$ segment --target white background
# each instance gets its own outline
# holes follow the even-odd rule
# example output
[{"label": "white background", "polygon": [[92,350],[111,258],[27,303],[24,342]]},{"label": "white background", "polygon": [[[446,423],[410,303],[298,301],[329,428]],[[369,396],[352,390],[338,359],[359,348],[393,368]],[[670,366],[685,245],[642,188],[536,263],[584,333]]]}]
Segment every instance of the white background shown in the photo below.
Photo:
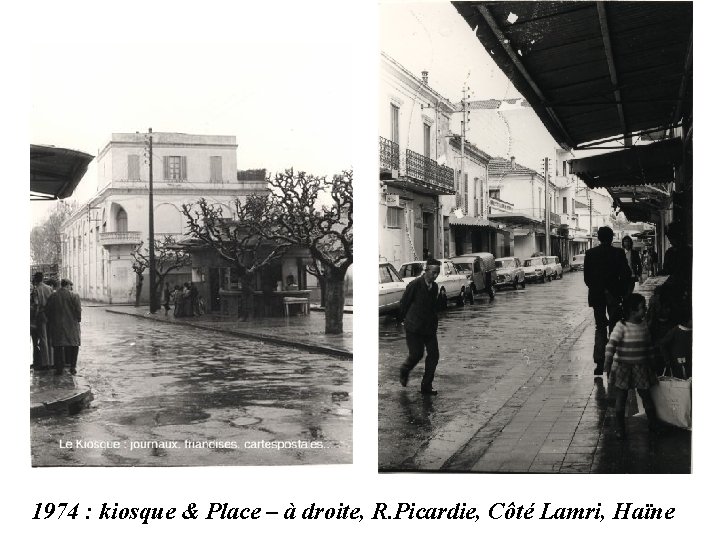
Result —
[{"label": "white background", "polygon": [[[352,538],[373,535],[431,538],[450,533],[482,537],[510,536],[607,538],[614,535],[671,538],[713,530],[717,491],[717,365],[716,324],[717,203],[715,150],[717,110],[715,94],[715,20],[707,2],[695,2],[695,188],[695,281],[696,285],[693,474],[681,476],[377,474],[377,334],[375,266],[377,255],[377,92],[378,34],[377,7],[371,3],[335,3],[153,2],[33,2],[18,10],[5,8],[2,20],[3,96],[2,154],[4,263],[3,268],[3,361],[2,514],[5,535],[27,534],[34,538],[205,537],[301,537],[339,535]],[[351,48],[352,80],[337,81],[346,87],[343,110],[327,113],[341,116],[355,174],[357,216],[354,280],[356,289],[369,294],[355,294],[354,425],[354,462],[353,466],[174,468],[69,468],[35,469],[30,468],[27,379],[26,291],[30,208],[27,195],[29,126],[33,73],[42,67],[31,63],[34,44],[73,41],[88,54],[71,57],[47,55],[46,61],[68,76],[97,68],[97,51],[121,42],[166,41],[179,38],[191,44],[217,41],[219,36],[228,43],[265,42],[282,51],[307,41]],[[325,507],[347,504],[363,508],[364,522],[284,522],[278,515],[255,522],[173,520],[142,525],[136,521],[99,522],[96,517],[102,502],[124,506],[184,507],[193,502],[206,509],[211,501],[283,512],[292,501],[299,510],[314,502]],[[667,522],[603,522],[491,521],[486,511],[493,502],[524,504],[550,502],[557,506],[594,506],[600,501],[607,512],[618,501],[677,508],[675,520]],[[375,502],[414,502],[418,506],[451,506],[460,501],[480,509],[481,522],[369,521]],[[80,502],[82,517],[92,508],[93,519],[31,521],[36,502]],[[72,135],[72,120],[64,127]],[[298,89],[298,97],[312,89]]]}]

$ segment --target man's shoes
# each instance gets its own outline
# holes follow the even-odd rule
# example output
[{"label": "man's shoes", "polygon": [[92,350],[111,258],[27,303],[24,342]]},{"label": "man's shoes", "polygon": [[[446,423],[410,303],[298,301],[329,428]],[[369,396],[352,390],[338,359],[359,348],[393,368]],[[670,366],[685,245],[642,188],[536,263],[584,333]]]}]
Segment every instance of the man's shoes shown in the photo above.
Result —
[{"label": "man's shoes", "polygon": [[409,371],[403,368],[400,368],[399,379],[400,377],[400,384],[404,387],[406,387],[408,382],[409,376]]},{"label": "man's shoes", "polygon": [[420,392],[422,395],[427,396],[434,396],[438,394],[438,391],[433,389],[421,389]]},{"label": "man's shoes", "polygon": [[603,367],[601,366],[597,366],[594,370],[594,375],[598,376],[602,376],[603,374]]}]

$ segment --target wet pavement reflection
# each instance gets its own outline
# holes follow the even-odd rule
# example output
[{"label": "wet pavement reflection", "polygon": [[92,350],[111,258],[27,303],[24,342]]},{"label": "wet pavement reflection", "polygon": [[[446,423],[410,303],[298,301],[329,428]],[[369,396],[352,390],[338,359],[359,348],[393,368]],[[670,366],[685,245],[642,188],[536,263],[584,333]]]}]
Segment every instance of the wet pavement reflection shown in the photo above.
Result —
[{"label": "wet pavement reflection", "polygon": [[[85,308],[83,313],[82,340],[77,374],[91,385],[94,398],[90,408],[75,415],[35,419],[31,423],[32,461],[35,466],[74,465],[242,465],[334,463],[351,463],[352,411],[351,361],[192,328],[163,324],[105,312],[103,308]],[[116,441],[120,448],[84,448],[85,442]],[[60,440],[73,446],[60,449]],[[179,448],[168,448],[174,440]]]},{"label": "wet pavement reflection", "polygon": [[388,318],[380,320],[379,415],[379,466],[381,470],[467,470],[486,472],[689,472],[690,433],[670,428],[663,438],[648,437],[644,416],[628,419],[628,430],[634,434],[626,441],[618,443],[612,438],[612,403],[603,378],[594,378],[592,356],[593,324],[581,271],[549,283],[528,285],[525,290],[500,290],[493,301],[482,295],[471,305],[452,307],[441,315],[438,336],[441,357],[434,383],[440,395],[428,398],[418,394],[423,362],[413,371],[407,388],[400,387],[397,371],[406,354],[403,329]]}]

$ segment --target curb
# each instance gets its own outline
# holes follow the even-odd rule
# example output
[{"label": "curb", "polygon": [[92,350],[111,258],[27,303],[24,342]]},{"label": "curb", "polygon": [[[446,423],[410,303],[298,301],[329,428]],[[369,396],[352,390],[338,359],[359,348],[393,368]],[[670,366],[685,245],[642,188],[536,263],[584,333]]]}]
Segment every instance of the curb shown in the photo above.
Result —
[{"label": "curb", "polygon": [[321,345],[317,345],[294,341],[264,334],[234,330],[213,328],[199,323],[194,323],[189,321],[165,320],[134,313],[129,313],[106,308],[106,312],[130,316],[138,318],[151,320],[166,324],[186,326],[249,339],[302,349],[311,352],[326,354],[333,356],[352,359],[353,355],[352,351]]},{"label": "curb", "polygon": [[30,418],[36,418],[60,414],[74,414],[80,410],[86,408],[94,398],[89,386],[84,390],[80,391],[65,397],[52,401],[31,404],[30,409]]}]

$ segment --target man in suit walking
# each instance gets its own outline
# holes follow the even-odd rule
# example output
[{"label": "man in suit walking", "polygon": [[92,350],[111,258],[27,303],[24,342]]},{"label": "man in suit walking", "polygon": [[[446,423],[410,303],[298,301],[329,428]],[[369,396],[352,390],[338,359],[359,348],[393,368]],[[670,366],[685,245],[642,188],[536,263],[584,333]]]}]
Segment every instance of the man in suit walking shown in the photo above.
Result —
[{"label": "man in suit walking", "polygon": [[612,332],[615,325],[621,318],[621,303],[631,277],[631,272],[623,249],[611,246],[614,234],[610,227],[600,227],[597,234],[600,245],[586,251],[584,263],[584,281],[588,288],[588,304],[593,308],[596,328],[593,358],[596,365],[594,375],[603,375],[603,370],[605,349],[608,339],[608,332]]},{"label": "man in suit walking", "polygon": [[435,281],[439,275],[441,262],[430,257],[426,262],[424,273],[415,279],[407,286],[401,301],[400,320],[404,322],[408,355],[400,370],[400,381],[403,387],[407,385],[410,372],[419,362],[426,351],[424,374],[421,385],[421,393],[426,396],[437,395],[432,385],[436,368],[439,360],[439,350],[437,338],[438,320],[437,316],[438,304],[438,287]]}]

